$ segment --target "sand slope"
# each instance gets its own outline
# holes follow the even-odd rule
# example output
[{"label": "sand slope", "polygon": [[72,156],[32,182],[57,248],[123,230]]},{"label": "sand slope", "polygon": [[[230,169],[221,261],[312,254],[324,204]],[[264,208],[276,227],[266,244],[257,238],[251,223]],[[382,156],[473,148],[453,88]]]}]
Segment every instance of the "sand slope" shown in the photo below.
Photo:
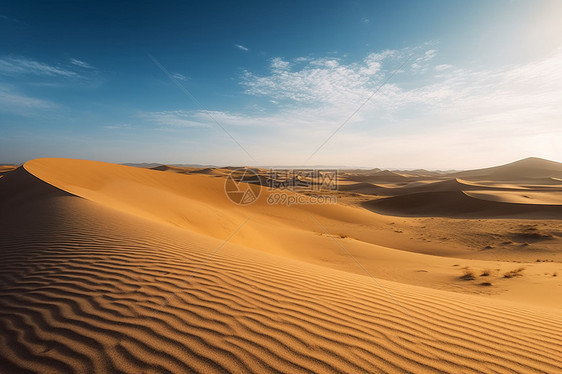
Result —
[{"label": "sand slope", "polygon": [[480,179],[497,180],[518,181],[523,178],[529,180],[551,178],[562,178],[562,164],[557,162],[534,157],[528,158],[504,165],[489,168],[453,173],[454,176],[469,179]]},{"label": "sand slope", "polygon": [[3,175],[12,171],[18,167],[14,165],[0,165],[0,177],[1,179]]},{"label": "sand slope", "polygon": [[562,206],[562,192],[546,192],[542,191],[540,192],[518,191],[494,191],[493,193],[479,192],[466,192],[466,195],[475,198],[492,201],[517,204],[548,205],[555,205]]},{"label": "sand slope", "polygon": [[[445,191],[441,192],[434,192],[416,193],[377,200],[365,203],[365,206],[378,212],[399,215],[428,216],[463,217],[474,217],[478,218],[489,217],[515,217],[549,219],[562,219],[562,205],[551,204],[542,199],[533,203],[524,203],[528,201],[533,201],[533,199],[520,198],[516,202],[513,194],[507,195],[497,192],[492,194],[458,191]],[[511,196],[511,199],[501,199],[501,196]]]},{"label": "sand slope", "polygon": [[[542,372],[553,373],[562,370],[562,317],[554,310],[391,282],[303,262],[279,252],[270,253],[223,241],[239,228],[238,237],[256,230],[248,213],[260,215],[260,205],[250,210],[236,210],[218,199],[223,193],[205,176],[189,176],[145,170],[140,174],[133,168],[84,161],[37,160],[0,178],[0,373],[52,373],[257,372],[349,372]],[[232,227],[209,236],[200,225],[166,223],[167,209],[158,210],[157,195],[165,206],[175,203],[194,208],[193,214],[220,223],[231,222]],[[322,220],[341,214],[343,222],[356,212],[342,207],[308,207],[307,211]],[[133,209],[141,196],[148,199],[144,207]],[[284,209],[278,207],[271,215],[280,214],[282,223]],[[211,215],[221,210],[227,219]],[[123,190],[132,195],[128,202]]]}]

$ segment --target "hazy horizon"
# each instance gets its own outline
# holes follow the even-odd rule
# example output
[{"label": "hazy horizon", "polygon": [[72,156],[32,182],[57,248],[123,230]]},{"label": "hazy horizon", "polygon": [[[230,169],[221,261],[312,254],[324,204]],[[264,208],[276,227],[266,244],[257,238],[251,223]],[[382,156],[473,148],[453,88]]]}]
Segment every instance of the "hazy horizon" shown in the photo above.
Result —
[{"label": "hazy horizon", "polygon": [[0,12],[0,78],[0,161],[13,164],[40,157],[80,158],[119,163],[143,162],[224,165],[348,165],[354,167],[449,169],[472,169],[504,164],[531,156],[562,162],[562,129],[559,124],[562,112],[562,28],[558,21],[562,3],[555,1],[509,1],[361,2],[353,3],[321,2],[270,4],[217,2],[202,4],[174,3],[164,8],[156,3],[124,3],[118,8],[107,2],[30,2],[4,3]]},{"label": "hazy horizon", "polygon": [[[179,163],[139,162],[111,162],[121,165],[150,168],[160,166],[165,166],[211,168],[238,167],[249,167],[277,169],[327,169],[350,170],[371,170],[375,169],[395,171],[406,171],[425,170],[435,172],[439,172],[448,173],[489,168],[503,166],[524,160],[533,159],[558,162],[557,161],[534,157],[532,156],[499,165],[485,165],[481,167],[467,169],[459,168],[416,168],[404,166],[405,167],[387,167],[383,165],[370,165],[366,166],[356,165],[347,165],[305,164],[298,165],[280,164],[261,165],[243,164],[221,164],[223,165],[209,164]],[[29,160],[21,162],[2,162],[0,159],[0,165],[22,165]],[[89,159],[76,158],[79,160],[89,160]],[[100,161],[98,160],[90,160],[92,161]]]}]

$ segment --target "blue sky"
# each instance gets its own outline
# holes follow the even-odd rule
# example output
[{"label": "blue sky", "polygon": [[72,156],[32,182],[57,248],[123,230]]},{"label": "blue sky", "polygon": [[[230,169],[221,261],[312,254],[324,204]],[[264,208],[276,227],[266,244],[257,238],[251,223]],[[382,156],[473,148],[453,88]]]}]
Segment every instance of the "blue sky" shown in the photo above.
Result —
[{"label": "blue sky", "polygon": [[191,163],[225,165],[339,165],[402,168],[471,168],[504,163],[532,155],[562,161],[562,5],[561,1],[431,1],[386,1],[202,2],[180,1],[161,2],[37,1],[0,1],[0,162],[18,163],[38,157],[70,157],[115,162]]}]

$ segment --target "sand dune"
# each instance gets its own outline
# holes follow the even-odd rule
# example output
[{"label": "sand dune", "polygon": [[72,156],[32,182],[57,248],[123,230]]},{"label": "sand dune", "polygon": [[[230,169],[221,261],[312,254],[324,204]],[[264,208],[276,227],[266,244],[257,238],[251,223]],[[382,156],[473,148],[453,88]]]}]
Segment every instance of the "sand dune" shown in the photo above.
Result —
[{"label": "sand dune", "polygon": [[14,165],[0,165],[0,178],[5,174],[11,171],[12,171],[18,167]]},{"label": "sand dune", "polygon": [[453,173],[454,176],[467,179],[494,180],[520,181],[523,179],[533,180],[531,179],[554,178],[562,178],[562,164],[557,162],[531,157],[505,165],[489,168],[468,171],[457,173]]},{"label": "sand dune", "polygon": [[172,172],[183,174],[200,174],[220,176],[228,175],[231,170],[220,168],[204,168],[196,167],[178,166],[162,165],[157,166],[149,168],[152,170]]},{"label": "sand dune", "polygon": [[387,214],[421,216],[468,217],[474,218],[511,217],[550,219],[562,219],[562,205],[553,205],[544,200],[538,200],[527,199],[535,203],[525,203],[524,198],[515,200],[514,194],[503,194],[496,192],[487,194],[474,192],[454,191],[445,191],[441,192],[432,192],[416,193],[371,201],[363,205],[378,212]]},{"label": "sand dune", "polygon": [[392,195],[394,189],[381,186],[373,183],[361,182],[356,183],[340,183],[339,190],[341,191],[352,192],[370,195]]},{"label": "sand dune", "polygon": [[348,180],[357,182],[376,183],[405,183],[413,180],[421,178],[419,176],[413,176],[403,175],[397,172],[386,170],[371,173],[347,175],[346,178]]},{"label": "sand dune", "polygon": [[378,184],[363,182],[354,183],[352,182],[346,182],[340,186],[340,190],[354,192],[371,195],[388,196],[393,196],[427,192],[452,191],[479,191],[483,190],[496,191],[529,191],[529,190],[562,192],[562,189],[554,186],[522,186],[513,184],[499,183],[480,183],[456,178],[442,180],[417,180],[396,186],[385,184]]},{"label": "sand dune", "polygon": [[246,237],[236,237],[233,241],[259,249],[272,247],[275,253],[290,247],[283,238],[295,236],[305,227],[313,227],[314,223],[305,215],[294,214],[299,211],[304,214],[315,214],[329,218],[337,217],[339,222],[371,223],[374,217],[368,212],[338,205],[321,206],[317,205],[301,206],[293,208],[280,205],[267,205],[267,191],[263,187],[260,200],[248,207],[236,206],[224,194],[225,180],[197,174],[183,175],[175,173],[167,173],[100,162],[64,159],[37,159],[24,164],[26,170],[45,181],[67,192],[126,213],[183,228],[202,234],[220,238],[226,237],[236,229],[242,217],[252,214],[263,226],[256,229]]},{"label": "sand dune", "polygon": [[492,201],[508,203],[521,204],[544,205],[557,205],[562,207],[562,192],[535,192],[523,191],[519,192],[511,191],[505,191],[483,192],[479,191],[477,192],[466,192],[466,195],[475,198]]},{"label": "sand dune", "polygon": [[418,192],[426,192],[449,191],[484,190],[506,190],[519,189],[513,185],[487,185],[465,180],[458,178],[454,178],[430,183],[425,183],[422,185],[408,185],[403,190],[409,193]]},{"label": "sand dune", "polygon": [[[313,220],[341,229],[389,227],[390,219],[359,208],[323,205],[294,207],[268,206],[262,199],[248,208],[233,206],[223,194],[224,180],[207,175],[167,173],[97,162],[60,159],[34,160],[0,178],[0,353],[0,372],[12,373],[225,372],[351,372],[557,372],[562,370],[562,319],[558,309],[543,307],[371,278],[343,253],[334,238],[319,231]],[[457,260],[376,247],[367,241],[344,239],[343,244],[374,272],[374,264],[386,257],[406,266],[437,266],[442,260],[449,268]],[[461,192],[449,192],[486,205],[502,203],[472,198]],[[369,258],[374,249],[380,258]]]},{"label": "sand dune", "polygon": [[201,168],[193,167],[179,167],[167,165],[159,165],[154,167],[150,167],[151,170],[163,171],[167,171],[181,173],[186,173],[186,174],[196,170],[199,170]]},{"label": "sand dune", "polygon": [[[487,218],[514,217],[542,219],[562,219],[562,188],[558,185],[552,185],[556,175],[562,175],[562,164],[534,158],[530,158],[502,166],[459,173],[453,178],[435,181],[415,181],[399,187],[392,188],[370,187],[363,185],[359,190],[363,193],[390,197],[366,202],[362,205],[380,213],[397,215]],[[345,190],[354,190],[353,186],[345,186]],[[459,175],[470,179],[471,180],[460,179]]]}]

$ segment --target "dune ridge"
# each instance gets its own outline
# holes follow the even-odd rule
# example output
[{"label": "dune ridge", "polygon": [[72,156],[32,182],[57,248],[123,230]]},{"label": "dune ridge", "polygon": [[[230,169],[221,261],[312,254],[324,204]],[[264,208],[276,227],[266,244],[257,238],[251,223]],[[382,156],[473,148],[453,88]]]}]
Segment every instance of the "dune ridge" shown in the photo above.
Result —
[{"label": "dune ridge", "polygon": [[485,179],[511,181],[519,181],[523,178],[529,180],[550,178],[554,177],[558,178],[562,178],[562,163],[534,157],[530,157],[525,159],[520,160],[504,165],[493,167],[468,171],[452,173],[454,176],[467,179]]},{"label": "dune ridge", "polygon": [[489,218],[516,217],[542,219],[562,219],[562,204],[558,193],[554,193],[550,196],[544,193],[538,194],[531,192],[492,191],[487,193],[483,191],[472,191],[455,190],[451,191],[418,192],[390,197],[382,199],[368,201],[362,205],[382,214],[413,216],[432,216],[474,218]]},{"label": "dune ridge", "polygon": [[[83,168],[65,182],[68,192],[45,181],[58,179],[54,169],[59,160],[27,164],[0,179],[0,249],[0,373],[79,373],[198,372],[205,373],[244,372],[453,372],[556,372],[562,370],[562,316],[548,309],[396,283],[324,267],[230,243],[223,244],[229,233],[223,231],[220,238],[189,230],[189,226],[178,227],[101,203],[95,190],[80,188],[80,178],[88,178],[98,189],[111,188],[97,172],[107,166],[76,162],[72,166]],[[244,210],[229,217],[239,226],[247,217]],[[211,192],[196,192],[199,201],[217,197]],[[161,180],[150,180],[149,174],[142,174],[156,191]],[[251,229],[252,220],[239,233]]]}]

